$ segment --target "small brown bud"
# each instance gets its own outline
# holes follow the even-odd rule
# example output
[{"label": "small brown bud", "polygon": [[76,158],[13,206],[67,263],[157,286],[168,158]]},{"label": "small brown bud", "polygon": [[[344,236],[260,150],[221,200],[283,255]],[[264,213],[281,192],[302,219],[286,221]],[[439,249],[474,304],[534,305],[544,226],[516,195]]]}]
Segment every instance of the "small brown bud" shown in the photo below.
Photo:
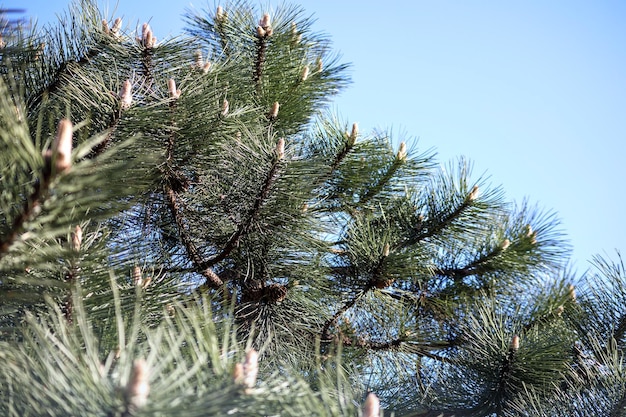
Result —
[{"label": "small brown bud", "polygon": [[149,371],[147,363],[144,359],[137,359],[134,363],[130,378],[126,388],[126,394],[129,404],[136,408],[144,406],[147,402],[147,399],[150,391],[149,380]]},{"label": "small brown bud", "polygon": [[556,308],[555,313],[557,316],[561,316],[564,311],[564,306],[562,305],[560,305]]},{"label": "small brown bud", "polygon": [[263,38],[265,37],[267,32],[266,31],[263,27],[259,26],[257,28],[257,35],[259,38]]},{"label": "small brown bud", "polygon": [[258,354],[256,350],[252,349],[247,352],[243,363],[237,363],[234,369],[233,376],[235,383],[240,384],[249,389],[255,387],[258,373]]},{"label": "small brown bud", "polygon": [[510,347],[512,351],[517,351],[519,348],[520,339],[518,335],[514,335],[511,342],[511,346]]},{"label": "small brown bud", "polygon": [[322,72],[323,68],[323,60],[320,58],[318,58],[316,62],[316,71],[319,72],[317,73]]},{"label": "small brown bud", "polygon": [[268,116],[271,119],[275,119],[277,118],[280,106],[281,105],[277,102],[274,102]]},{"label": "small brown bud", "polygon": [[284,158],[285,152],[285,142],[284,138],[279,138],[279,139],[276,146],[276,153],[277,157],[279,160]]},{"label": "small brown bud", "polygon": [[132,85],[130,80],[125,80],[123,84],[119,95],[121,103],[121,109],[126,110],[130,108],[132,104]]},{"label": "small brown bud", "polygon": [[174,79],[170,78],[168,81],[168,90],[170,94],[170,97],[174,99],[178,99],[182,93],[180,89],[176,89],[176,84]]},{"label": "small brown bud", "polygon": [[574,286],[570,284],[568,288],[568,295],[571,300],[571,301],[575,302],[577,298],[576,291]]},{"label": "small brown bud", "polygon": [[132,272],[132,278],[134,285],[139,286],[141,286],[143,282],[142,271],[140,267],[138,266],[134,266]]},{"label": "small brown bud", "polygon": [[476,185],[475,185],[470,192],[467,198],[470,201],[475,201],[478,196],[479,191],[479,187]]},{"label": "small brown bud", "polygon": [[501,251],[504,251],[508,249],[511,243],[509,239],[507,238],[505,239],[504,239],[500,246]]},{"label": "small brown bud", "polygon": [[236,363],[233,370],[233,378],[236,384],[243,384],[244,377],[244,373],[243,364],[241,363]]},{"label": "small brown bud", "polygon": [[202,68],[201,68],[204,74],[208,73],[209,69],[210,70],[212,63],[207,61],[203,64]]},{"label": "small brown bud", "polygon": [[72,137],[73,135],[72,131],[73,127],[72,123],[67,119],[63,119],[58,123],[57,134],[50,150],[45,153],[45,158],[51,158],[50,161],[53,162],[57,173],[67,171],[71,166]]},{"label": "small brown bud", "polygon": [[71,239],[70,246],[73,252],[79,252],[81,246],[83,234],[81,227],[78,225],[76,226],[75,226],[74,230],[71,234]]},{"label": "small brown bud", "polygon": [[229,110],[229,104],[228,100],[224,99],[222,105],[222,109],[221,114],[222,116],[226,116],[228,114]]},{"label": "small brown bud", "polygon": [[102,22],[102,29],[105,34],[109,35],[110,33],[110,32],[107,20],[105,19],[103,19]]},{"label": "small brown bud", "polygon": [[142,27],[142,34],[141,43],[144,47],[149,49],[154,47],[157,44],[155,35],[154,37],[152,31],[148,23],[144,23]]},{"label": "small brown bud", "polygon": [[351,132],[348,137],[348,144],[349,146],[353,146],[356,142],[358,135],[358,125],[355,121],[355,123],[353,123]]},{"label": "small brown bud", "polygon": [[153,279],[151,276],[148,276],[144,281],[143,279],[142,288],[146,289],[144,288],[146,288],[150,285]]},{"label": "small brown bud", "polygon": [[119,16],[118,18],[116,18],[111,29],[111,31],[114,35],[118,36],[119,32],[121,29],[122,24],[122,20]]},{"label": "small brown bud", "polygon": [[270,17],[269,13],[265,13],[261,19],[260,18],[259,24],[262,28],[266,28],[270,26]]},{"label": "small brown bud", "polygon": [[215,18],[218,21],[222,21],[225,16],[223,8],[221,6],[217,6],[217,8]]},{"label": "small brown bud", "polygon": [[524,229],[525,230],[525,234],[527,237],[531,237],[533,233],[533,230],[531,225],[529,224],[527,224]]},{"label": "small brown bud", "polygon": [[367,396],[364,403],[362,417],[380,417],[380,401],[375,394],[370,392]]},{"label": "small brown bud", "polygon": [[302,71],[301,75],[301,79],[302,81],[306,81],[309,75],[309,66],[305,66]]},{"label": "small brown bud", "polygon": [[405,161],[407,157],[406,144],[405,142],[401,142],[399,148],[398,152],[396,157],[398,161]]},{"label": "small brown bud", "polygon": [[386,243],[383,249],[383,254],[382,252],[383,257],[388,257],[390,253],[390,245],[387,243]]}]

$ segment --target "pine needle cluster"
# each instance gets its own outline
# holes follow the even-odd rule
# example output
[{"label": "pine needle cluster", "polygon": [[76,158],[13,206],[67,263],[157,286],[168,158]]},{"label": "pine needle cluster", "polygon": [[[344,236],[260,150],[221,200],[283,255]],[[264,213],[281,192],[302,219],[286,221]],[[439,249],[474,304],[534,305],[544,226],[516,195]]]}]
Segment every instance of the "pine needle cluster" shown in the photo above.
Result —
[{"label": "pine needle cluster", "polygon": [[433,152],[383,131],[364,133],[330,113],[326,105],[349,83],[344,65],[301,8],[285,5],[269,11],[241,1],[186,15],[187,31],[182,37],[161,40],[147,23],[133,30],[116,16],[104,16],[91,0],[79,0],[55,26],[19,30],[0,44],[0,361],[0,414],[8,416],[181,416],[234,415],[489,416],[622,415],[626,402],[623,358],[626,329],[626,273],[623,264],[598,258],[592,271],[579,277],[567,269],[568,246],[553,212],[507,201],[502,190],[473,175],[468,159],[440,166]]}]

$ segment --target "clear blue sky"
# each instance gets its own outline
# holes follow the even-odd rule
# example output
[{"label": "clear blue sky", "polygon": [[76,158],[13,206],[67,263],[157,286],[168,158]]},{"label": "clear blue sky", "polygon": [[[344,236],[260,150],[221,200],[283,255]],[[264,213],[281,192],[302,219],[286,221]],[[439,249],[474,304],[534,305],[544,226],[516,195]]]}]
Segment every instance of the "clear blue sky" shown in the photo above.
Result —
[{"label": "clear blue sky", "polygon": [[[362,131],[378,128],[392,128],[399,139],[418,140],[418,149],[435,148],[442,164],[463,154],[473,160],[476,176],[487,172],[493,184],[502,185],[509,199],[519,201],[526,197],[541,207],[556,211],[574,248],[572,260],[579,273],[586,269],[593,254],[607,254],[615,259],[615,249],[626,251],[626,60],[626,1],[530,0],[522,2],[496,1],[412,1],[294,0],[318,20],[313,29],[328,34],[345,62],[353,63],[350,72],[353,83],[333,104],[343,119],[359,122]],[[157,38],[181,34],[183,12],[193,4],[187,0],[120,0],[115,17],[121,15],[130,26],[149,20]],[[28,15],[46,23],[68,6],[65,0],[7,0],[5,7],[26,7]],[[204,1],[193,3],[199,9],[213,9],[216,3]],[[117,1],[110,0],[108,10],[114,10]]]}]

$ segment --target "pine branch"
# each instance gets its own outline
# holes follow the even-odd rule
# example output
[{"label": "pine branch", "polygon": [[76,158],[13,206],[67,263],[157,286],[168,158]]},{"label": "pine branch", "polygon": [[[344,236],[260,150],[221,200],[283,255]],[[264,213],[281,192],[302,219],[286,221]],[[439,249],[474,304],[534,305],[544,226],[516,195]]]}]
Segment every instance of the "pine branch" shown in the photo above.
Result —
[{"label": "pine branch", "polygon": [[165,177],[164,190],[170,212],[177,227],[179,236],[187,254],[197,269],[202,270],[202,274],[206,279],[205,285],[215,289],[222,286],[223,282],[215,272],[209,267],[203,265],[207,262],[201,255],[192,238],[188,231],[188,226],[183,216],[178,197],[177,190],[186,188],[186,180],[182,174],[175,171],[172,162],[173,160],[177,134],[176,127],[176,115],[177,101],[181,93],[176,88],[174,80],[170,79],[169,85],[171,99],[170,106],[172,113],[171,126],[166,153]]},{"label": "pine branch", "polygon": [[335,325],[338,319],[348,310],[355,305],[357,301],[361,298],[374,287],[372,284],[367,284],[364,289],[360,291],[352,298],[345,303],[342,307],[338,309],[332,317],[325,322],[320,333],[322,341],[329,341],[333,339],[329,332],[331,326]]},{"label": "pine branch", "polygon": [[50,183],[50,178],[51,170],[44,170],[44,173],[41,178],[35,181],[34,190],[25,202],[22,210],[19,214],[13,221],[11,228],[7,235],[0,241],[0,258],[6,255],[9,250],[22,231],[26,222],[36,216],[48,190]]},{"label": "pine branch", "polygon": [[428,221],[415,235],[404,242],[405,247],[411,246],[421,241],[429,238],[441,233],[444,229],[450,225],[469,209],[473,207],[478,191],[478,187],[475,186],[469,194],[447,214],[443,213],[443,217]]},{"label": "pine branch", "polygon": [[[253,205],[246,214],[245,218],[239,225],[235,231],[219,253],[212,258],[201,264],[202,268],[208,268],[215,265],[228,257],[233,250],[237,247],[241,239],[246,236],[259,214],[261,209],[269,196],[273,186],[278,178],[283,164],[284,150],[284,140],[280,139],[277,148],[276,156],[256,197]],[[280,145],[282,141],[282,151]]]},{"label": "pine branch", "polygon": [[481,275],[485,273],[497,269],[489,263],[494,260],[509,248],[510,243],[508,239],[506,239],[502,244],[491,251],[474,260],[464,267],[458,268],[435,268],[433,272],[437,275],[444,276],[452,279],[455,281],[459,281],[469,276],[476,275]]},{"label": "pine branch", "polygon": [[394,159],[391,164],[381,177],[377,181],[374,185],[370,185],[365,195],[360,198],[358,204],[360,205],[364,205],[381,192],[386,185],[394,178],[396,174],[404,164],[406,161],[406,151],[404,150],[405,144],[403,142],[397,156]]},{"label": "pine branch", "polygon": [[89,48],[82,57],[64,62],[58,67],[51,78],[53,80],[40,89],[33,95],[28,97],[26,104],[27,108],[32,111],[38,107],[46,97],[56,93],[62,85],[64,80],[71,78],[74,70],[73,67],[76,66],[80,67],[87,65],[90,61],[94,59],[102,52],[102,48],[97,45],[96,46]]}]

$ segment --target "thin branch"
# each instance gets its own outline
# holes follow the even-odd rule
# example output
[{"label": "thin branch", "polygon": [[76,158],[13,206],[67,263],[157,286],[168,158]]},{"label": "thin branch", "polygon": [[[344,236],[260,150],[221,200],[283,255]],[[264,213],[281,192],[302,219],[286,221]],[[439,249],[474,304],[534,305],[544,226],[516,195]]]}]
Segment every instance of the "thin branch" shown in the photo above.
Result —
[{"label": "thin branch", "polygon": [[421,227],[419,231],[425,231],[422,233],[418,233],[414,236],[406,240],[403,244],[404,247],[410,246],[435,235],[447,227],[455,220],[466,210],[472,206],[473,199],[469,198],[465,198],[461,204],[460,204],[439,222],[429,227]]},{"label": "thin branch", "polygon": [[35,182],[33,191],[29,197],[25,202],[22,210],[14,220],[10,231],[0,242],[0,258],[6,254],[24,228],[24,224],[30,219],[36,216],[39,208],[42,204],[44,196],[47,192],[49,188],[51,177],[51,167],[44,167],[43,172],[43,177]]},{"label": "thin branch", "polygon": [[260,190],[255,200],[253,205],[248,212],[244,221],[240,223],[237,229],[230,238],[218,255],[201,264],[201,268],[208,268],[224,260],[238,245],[240,241],[249,231],[254,221],[257,217],[263,205],[266,201],[274,184],[279,176],[279,171],[281,164],[281,159],[277,158],[272,165]]},{"label": "thin branch", "polygon": [[47,85],[39,90],[35,95],[30,97],[27,101],[27,109],[33,109],[40,105],[44,98],[45,97],[55,93],[59,89],[64,78],[72,76],[72,66],[75,65],[81,66],[85,65],[94,58],[101,52],[100,48],[94,47],[89,49],[84,56],[77,60],[72,60],[62,63],[56,71],[52,78],[52,81]]},{"label": "thin branch", "polygon": [[[222,286],[223,282],[217,274],[209,267],[204,265],[206,262],[201,255],[191,236],[188,232],[186,223],[183,216],[176,190],[184,183],[174,171],[172,163],[176,138],[176,130],[173,128],[168,139],[165,174],[166,180],[164,187],[164,191],[170,212],[175,221],[180,239],[189,257],[194,265],[202,274],[206,279],[205,285],[211,288],[218,288]],[[174,112],[176,108],[176,100],[172,100],[170,106]],[[175,128],[175,119],[173,118],[171,123]]]},{"label": "thin branch", "polygon": [[349,300],[340,308],[339,308],[331,318],[327,320],[322,328],[321,335],[321,340],[326,341],[333,340],[329,332],[330,327],[336,323],[340,316],[344,314],[347,310],[354,306],[358,300],[374,287],[372,284],[368,284],[363,290],[358,292],[353,298]]},{"label": "thin branch", "polygon": [[404,160],[395,157],[393,162],[382,177],[374,184],[369,187],[367,193],[361,198],[360,198],[358,203],[362,205],[366,203],[373,198],[382,191],[383,187],[388,184],[403,164]]}]

